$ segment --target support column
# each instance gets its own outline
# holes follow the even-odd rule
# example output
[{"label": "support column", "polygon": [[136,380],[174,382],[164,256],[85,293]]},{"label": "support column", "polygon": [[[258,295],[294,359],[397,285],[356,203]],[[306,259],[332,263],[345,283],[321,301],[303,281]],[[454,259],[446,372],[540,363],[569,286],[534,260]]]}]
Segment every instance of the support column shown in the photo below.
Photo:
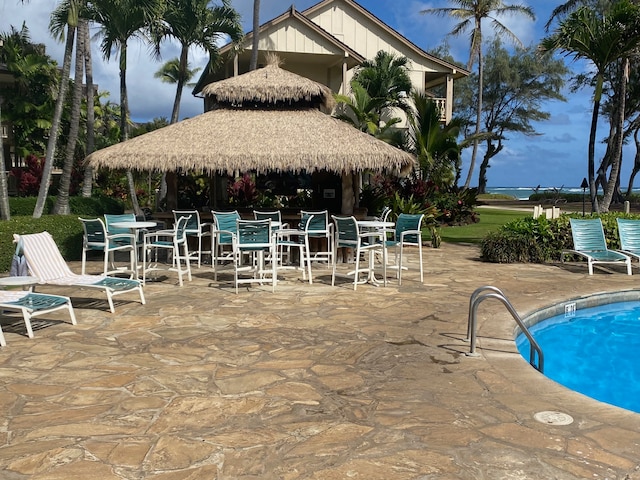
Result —
[{"label": "support column", "polygon": [[451,121],[452,117],[453,107],[453,93],[454,87],[453,74],[451,74],[446,76],[446,88],[445,111],[445,123],[447,124]]}]

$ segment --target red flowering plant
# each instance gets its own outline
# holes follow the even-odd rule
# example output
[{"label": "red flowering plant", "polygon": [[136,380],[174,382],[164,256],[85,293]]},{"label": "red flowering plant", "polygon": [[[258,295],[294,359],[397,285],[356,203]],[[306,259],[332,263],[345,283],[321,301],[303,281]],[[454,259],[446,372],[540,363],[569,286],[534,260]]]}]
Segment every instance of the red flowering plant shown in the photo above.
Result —
[{"label": "red flowering plant", "polygon": [[16,180],[16,184],[19,196],[38,196],[40,185],[42,178],[44,163],[45,159],[43,158],[32,155],[28,155],[25,159],[25,167],[20,167],[12,168],[10,173]]},{"label": "red flowering plant", "polygon": [[246,172],[242,177],[228,184],[227,191],[229,199],[229,203],[237,207],[250,207],[255,206],[259,196],[255,181],[251,175]]}]

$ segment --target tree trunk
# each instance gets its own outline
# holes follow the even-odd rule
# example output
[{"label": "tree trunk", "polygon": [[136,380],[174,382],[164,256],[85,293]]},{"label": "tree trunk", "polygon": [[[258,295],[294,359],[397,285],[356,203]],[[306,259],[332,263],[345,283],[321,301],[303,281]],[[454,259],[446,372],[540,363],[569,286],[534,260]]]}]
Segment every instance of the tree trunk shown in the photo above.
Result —
[{"label": "tree trunk", "polygon": [[253,0],[253,27],[252,50],[250,62],[250,71],[257,69],[258,52],[259,34],[259,29],[260,23],[259,19],[260,5],[260,0]]},{"label": "tree trunk", "polygon": [[626,200],[630,200],[633,188],[634,179],[636,175],[640,170],[640,140],[638,136],[639,129],[637,127],[634,132],[634,140],[636,148],[636,152],[634,162],[634,166],[630,176],[627,190],[626,195]]},{"label": "tree trunk", "polygon": [[[126,83],[127,49],[126,42],[122,44],[120,59],[120,86],[121,108],[120,129],[121,127],[121,141],[125,142],[128,138],[128,120],[129,116],[128,101]],[[136,192],[135,182],[131,170],[127,170],[126,174],[133,210],[135,215],[142,215],[142,211],[139,205]]]},{"label": "tree trunk", "polygon": [[349,172],[343,171],[341,177],[342,190],[342,194],[341,213],[344,215],[353,215],[355,202],[355,198],[353,184],[353,175]]},{"label": "tree trunk", "polygon": [[53,214],[60,215],[65,215],[70,213],[69,201],[72,171],[74,166],[75,153],[79,129],[83,82],[83,71],[84,37],[79,30],[76,39],[75,67],[73,95],[71,110],[70,127],[67,142],[64,165],[56,200],[53,210]]},{"label": "tree trunk", "polygon": [[[475,135],[477,136],[481,130],[481,122],[483,98],[483,62],[482,49],[480,46],[478,53],[478,97],[476,109],[476,120]],[[479,141],[476,137],[473,142],[472,154],[468,173],[465,181],[464,188],[465,190],[469,188],[475,165],[478,149]]]},{"label": "tree trunk", "polygon": [[47,149],[39,192],[33,214],[33,218],[40,218],[43,214],[50,184],[57,141],[58,138],[64,103],[67,91],[71,64],[71,57],[75,40],[75,27],[68,25],[64,56],[59,90],[48,140]]},{"label": "tree trunk", "polygon": [[[78,34],[84,36],[84,64],[86,80],[86,100],[87,108],[86,131],[86,156],[95,151],[95,128],[94,91],[92,67],[91,47],[88,20],[80,18],[79,21]],[[90,165],[86,164],[85,167],[82,191],[82,197],[90,197],[92,193],[93,169]]]},{"label": "tree trunk", "polygon": [[[8,195],[8,186],[6,170],[6,165],[4,155],[4,150],[2,137],[0,132],[0,167],[1,165],[0,175],[0,220],[10,220],[10,211]],[[0,104],[0,131],[2,131],[1,112],[1,101]]]},{"label": "tree trunk", "polygon": [[607,212],[619,184],[619,177],[622,159],[623,132],[624,126],[626,102],[627,78],[629,66],[629,58],[623,60],[622,70],[620,74],[619,91],[615,97],[617,105],[614,110],[617,114],[615,120],[615,134],[613,142],[610,177],[604,195],[602,206],[602,210]]},{"label": "tree trunk", "polygon": [[186,72],[188,64],[188,46],[182,45],[179,63],[179,70],[175,95],[170,124],[178,122],[180,109],[181,98],[183,90],[186,77]]},{"label": "tree trunk", "polygon": [[592,206],[592,213],[599,213],[599,208],[597,196],[597,189],[595,181],[595,148],[596,134],[603,80],[602,75],[598,74],[597,79],[594,97],[594,100],[588,150],[588,172],[590,192],[590,198]]},{"label": "tree trunk", "polygon": [[501,141],[498,141],[498,146],[494,145],[491,140],[487,140],[487,150],[480,165],[478,189],[477,193],[482,194],[486,193],[487,179],[487,171],[490,167],[489,163],[491,158],[498,154],[503,148]]}]

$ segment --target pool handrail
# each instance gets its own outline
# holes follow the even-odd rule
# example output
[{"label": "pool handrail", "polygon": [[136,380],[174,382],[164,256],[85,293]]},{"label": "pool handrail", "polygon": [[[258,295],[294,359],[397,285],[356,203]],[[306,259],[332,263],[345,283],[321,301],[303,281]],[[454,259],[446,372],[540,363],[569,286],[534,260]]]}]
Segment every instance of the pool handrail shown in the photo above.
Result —
[{"label": "pool handrail", "polygon": [[[530,354],[529,363],[543,374],[544,368],[544,356],[541,348],[532,335],[513,306],[502,291],[496,287],[492,286],[482,286],[475,290],[470,297],[468,324],[466,341],[470,342],[470,348],[468,356],[479,356],[475,351],[477,319],[477,309],[480,303],[486,299],[490,298],[494,298],[501,301],[505,306],[516,322],[529,341],[530,345]],[[536,366],[536,353],[538,361]],[[491,293],[483,293],[488,291]]]}]

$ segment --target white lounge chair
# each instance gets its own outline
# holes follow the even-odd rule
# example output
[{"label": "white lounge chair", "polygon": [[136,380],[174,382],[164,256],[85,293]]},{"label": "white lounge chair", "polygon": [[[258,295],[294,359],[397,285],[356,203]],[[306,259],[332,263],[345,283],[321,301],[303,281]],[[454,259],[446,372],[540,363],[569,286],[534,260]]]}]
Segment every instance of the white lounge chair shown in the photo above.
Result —
[{"label": "white lounge chair", "polygon": [[[67,309],[69,313],[71,322],[74,326],[77,324],[75,315],[69,298],[61,296],[36,293],[25,291],[0,291],[0,312],[8,311],[17,312],[22,315],[29,339],[34,337],[31,323],[31,319],[37,316],[41,316],[60,309]],[[5,337],[0,327],[0,346],[6,346]]]},{"label": "white lounge chair", "polygon": [[98,289],[105,292],[111,312],[115,313],[113,301],[114,296],[137,291],[140,297],[140,302],[145,305],[145,300],[141,283],[137,280],[125,279],[100,275],[78,275],[71,271],[50,234],[46,231],[36,234],[18,235],[14,233],[14,241],[19,244],[26,259],[31,274],[38,279],[39,284]]}]

